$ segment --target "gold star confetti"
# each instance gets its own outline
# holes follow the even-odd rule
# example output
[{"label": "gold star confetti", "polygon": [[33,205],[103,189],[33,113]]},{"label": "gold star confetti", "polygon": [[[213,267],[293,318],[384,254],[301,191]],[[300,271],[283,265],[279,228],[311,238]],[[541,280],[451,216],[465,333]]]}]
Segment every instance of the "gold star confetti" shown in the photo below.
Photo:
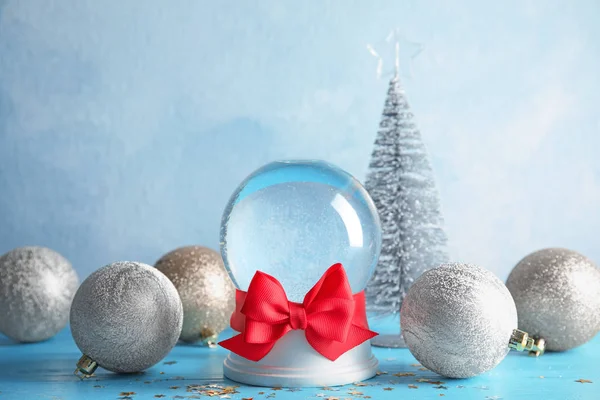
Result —
[{"label": "gold star confetti", "polygon": [[400,377],[416,376],[415,375],[415,374],[411,372],[400,372],[393,374],[393,376]]},{"label": "gold star confetti", "polygon": [[337,397],[333,397],[332,396],[328,397],[324,400],[341,400]]},{"label": "gold star confetti", "polygon": [[324,386],[326,387],[322,387],[321,390],[327,391],[331,391],[335,390],[330,387]]},{"label": "gold star confetti", "polygon": [[160,374],[165,374],[165,373],[161,371]]},{"label": "gold star confetti", "polygon": [[369,384],[362,382],[354,382],[353,385],[358,387],[362,387],[369,386]]},{"label": "gold star confetti", "polygon": [[428,371],[428,369],[424,367],[418,368],[420,371]]},{"label": "gold star confetti", "polygon": [[409,384],[408,387],[410,389],[418,389],[418,386],[417,385]]},{"label": "gold star confetti", "polygon": [[574,382],[583,383],[581,384],[586,383],[594,383],[590,380],[586,379],[579,379]]},{"label": "gold star confetti", "polygon": [[376,374],[377,376],[384,375],[388,374],[388,372],[386,371],[377,371]]},{"label": "gold star confetti", "polygon": [[131,396],[137,394],[134,392],[122,392],[118,395],[121,396]]},{"label": "gold star confetti", "polygon": [[[234,394],[239,393],[236,389],[240,386],[230,386],[224,387],[220,385],[214,384],[208,385],[187,385],[187,392],[195,392],[203,396],[213,397],[218,396],[223,399],[231,398],[230,394]],[[200,396],[186,396],[189,398],[200,398]]]},{"label": "gold star confetti", "polygon": [[539,376],[540,379],[544,379],[546,377],[542,375]]},{"label": "gold star confetti", "polygon": [[282,390],[282,387],[275,387],[271,388],[271,390],[276,391]]},{"label": "gold star confetti", "polygon": [[359,391],[353,390],[348,390],[348,394],[358,396],[363,395],[363,393]]},{"label": "gold star confetti", "polygon": [[266,393],[262,391],[257,393],[260,395],[262,395]]},{"label": "gold star confetti", "polygon": [[416,367],[421,367],[422,365],[418,363],[413,363],[415,364],[410,364],[411,366]]},{"label": "gold star confetti", "polygon": [[394,389],[390,387],[386,387],[382,389],[385,391],[391,391]]},{"label": "gold star confetti", "polygon": [[429,383],[433,385],[441,385],[445,383],[446,382],[438,381],[434,381],[430,379],[424,378],[420,378],[416,380],[418,381],[416,382],[425,383]]}]

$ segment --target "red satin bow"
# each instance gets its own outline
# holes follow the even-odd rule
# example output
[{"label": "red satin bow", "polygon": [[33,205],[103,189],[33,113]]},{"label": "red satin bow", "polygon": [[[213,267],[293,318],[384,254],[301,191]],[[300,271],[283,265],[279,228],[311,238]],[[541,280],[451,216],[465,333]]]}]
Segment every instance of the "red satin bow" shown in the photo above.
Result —
[{"label": "red satin bow", "polygon": [[236,290],[236,308],[231,318],[231,327],[241,334],[219,343],[223,347],[249,360],[259,361],[269,353],[277,341],[291,330],[298,329],[304,330],[307,341],[318,353],[333,361],[352,348],[377,335],[377,333],[369,330],[366,315],[364,291],[353,295],[344,269],[341,264],[335,264],[329,268],[311,290],[306,295],[302,304],[288,301],[285,291],[279,281],[270,275],[257,271],[250,284],[247,292]]}]

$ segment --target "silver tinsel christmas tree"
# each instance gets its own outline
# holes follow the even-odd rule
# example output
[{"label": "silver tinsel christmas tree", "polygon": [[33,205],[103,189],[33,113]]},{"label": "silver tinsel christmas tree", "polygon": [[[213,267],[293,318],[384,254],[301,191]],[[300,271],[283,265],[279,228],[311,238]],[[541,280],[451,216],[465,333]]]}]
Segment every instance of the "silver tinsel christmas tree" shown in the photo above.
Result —
[{"label": "silver tinsel christmas tree", "polygon": [[[427,152],[400,83],[398,68],[391,80],[379,128],[375,142],[365,187],[372,197],[379,212],[383,230],[381,255],[372,279],[368,284],[366,292],[368,310],[377,314],[391,314],[399,312],[402,301],[413,282],[425,271],[448,261],[446,248],[447,238],[443,228],[443,219],[440,209],[440,202]],[[373,339],[373,344],[388,347],[405,347],[401,335],[382,335]]]}]

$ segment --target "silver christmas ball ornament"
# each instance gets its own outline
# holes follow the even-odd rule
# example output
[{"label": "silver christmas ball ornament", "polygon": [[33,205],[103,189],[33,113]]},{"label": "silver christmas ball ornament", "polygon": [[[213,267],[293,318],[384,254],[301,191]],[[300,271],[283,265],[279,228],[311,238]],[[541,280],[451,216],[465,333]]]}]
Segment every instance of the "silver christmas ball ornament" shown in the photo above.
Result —
[{"label": "silver christmas ball ornament", "polygon": [[74,297],[71,309],[71,331],[75,342],[84,355],[77,364],[78,372],[89,376],[98,365],[113,372],[126,373],[142,371],[156,364],[166,356],[176,343],[182,329],[183,311],[181,301],[176,289],[166,276],[156,269],[143,263],[133,262],[117,262],[97,270],[84,281]]},{"label": "silver christmas ball ornament", "polygon": [[24,342],[36,342],[49,339],[65,327],[68,321],[71,302],[79,284],[77,275],[69,261],[58,253],[50,249],[42,247],[21,247],[8,252],[0,257],[0,332],[17,341]]},{"label": "silver christmas ball ornament", "polygon": [[401,323],[404,339],[410,351],[422,365],[441,375],[454,378],[465,378],[475,376],[494,368],[506,355],[510,348],[543,353],[543,343],[536,343],[524,332],[517,331],[517,312],[512,297],[502,282],[489,271],[474,265],[454,263],[444,264],[426,272],[418,278],[408,292],[401,307]]},{"label": "silver christmas ball ornament", "polygon": [[593,338],[600,329],[600,269],[590,260],[577,252],[560,248],[549,248],[534,252],[521,260],[510,273],[506,284],[514,299],[517,309],[520,329],[526,330],[532,335],[546,339],[547,349],[553,351],[564,351],[581,345]]},{"label": "silver christmas ball ornament", "polygon": [[180,337],[181,340],[190,343],[200,341],[204,344],[211,346],[216,344],[218,334],[228,326],[231,315],[235,307],[235,288],[225,269],[221,255],[217,252],[211,249],[199,246],[190,246],[180,248],[166,254],[156,262],[155,267],[167,276],[176,287],[182,300],[184,314],[183,327]]}]

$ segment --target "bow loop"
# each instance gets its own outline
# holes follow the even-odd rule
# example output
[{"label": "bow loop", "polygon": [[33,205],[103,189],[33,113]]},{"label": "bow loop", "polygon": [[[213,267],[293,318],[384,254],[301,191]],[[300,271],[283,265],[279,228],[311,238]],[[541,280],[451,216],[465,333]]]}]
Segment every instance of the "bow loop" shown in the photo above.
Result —
[{"label": "bow loop", "polygon": [[289,318],[289,310],[287,297],[281,283],[271,276],[258,270],[250,283],[244,303],[240,311],[248,318],[258,321],[269,323],[277,324],[286,322]]},{"label": "bow loop", "polygon": [[273,342],[285,335],[292,328],[286,323],[274,324],[248,319],[246,321],[245,328],[242,334],[245,342],[253,344],[265,344]]},{"label": "bow loop", "polygon": [[305,296],[303,303],[307,309],[309,305],[311,305],[323,300],[328,300],[335,298],[353,300],[352,291],[346,274],[342,264],[338,263],[331,266],[323,275],[319,280],[309,291]]},{"label": "bow loop", "polygon": [[377,335],[368,329],[366,316],[364,292],[353,295],[344,269],[341,264],[335,264],[328,269],[321,278],[306,295],[302,304],[288,301],[285,291],[279,281],[270,275],[257,271],[250,284],[247,292],[236,291],[236,309],[231,318],[231,327],[242,334],[219,343],[220,345],[241,356],[253,361],[258,361],[269,353],[277,341],[291,330],[304,330],[307,342],[320,354],[333,361],[352,348]]},{"label": "bow loop", "polygon": [[346,340],[350,329],[353,323],[352,319],[354,311],[354,300],[340,299],[336,299],[323,300],[310,306],[310,320],[309,327],[318,335],[335,341],[342,342]]}]

